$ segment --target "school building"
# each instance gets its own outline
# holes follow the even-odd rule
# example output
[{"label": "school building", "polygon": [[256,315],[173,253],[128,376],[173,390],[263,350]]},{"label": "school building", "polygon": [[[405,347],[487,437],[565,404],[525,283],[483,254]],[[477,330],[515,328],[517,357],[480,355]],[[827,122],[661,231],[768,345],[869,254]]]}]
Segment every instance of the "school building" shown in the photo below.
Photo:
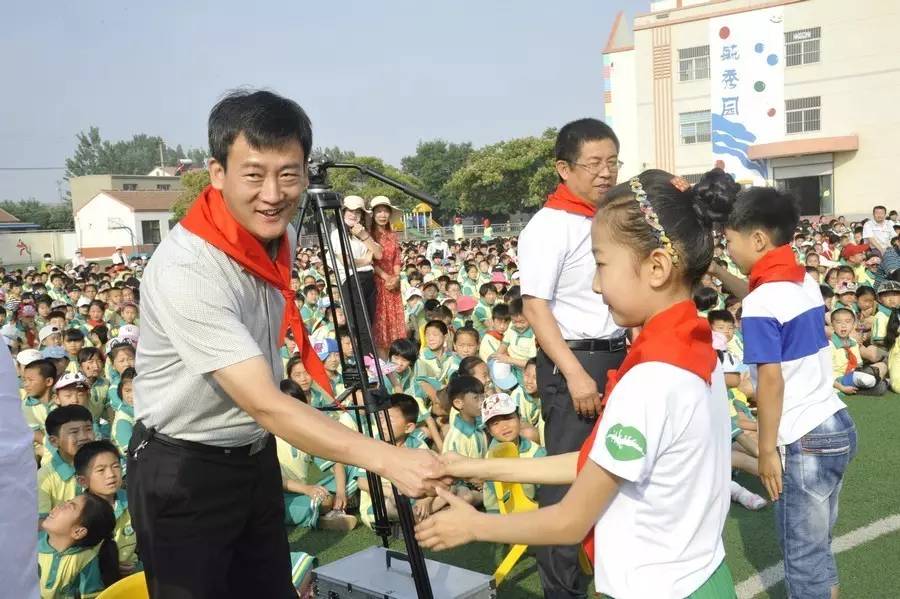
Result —
[{"label": "school building", "polygon": [[651,13],[639,15],[631,22],[618,15],[604,49],[605,115],[622,142],[621,159],[625,164],[620,180],[649,168],[658,168],[679,174],[693,182],[713,166],[722,166],[744,184],[771,185],[791,191],[800,201],[802,214],[869,214],[876,203],[900,209],[892,184],[897,142],[900,138],[900,4],[894,0],[710,0],[662,0],[651,3]]}]

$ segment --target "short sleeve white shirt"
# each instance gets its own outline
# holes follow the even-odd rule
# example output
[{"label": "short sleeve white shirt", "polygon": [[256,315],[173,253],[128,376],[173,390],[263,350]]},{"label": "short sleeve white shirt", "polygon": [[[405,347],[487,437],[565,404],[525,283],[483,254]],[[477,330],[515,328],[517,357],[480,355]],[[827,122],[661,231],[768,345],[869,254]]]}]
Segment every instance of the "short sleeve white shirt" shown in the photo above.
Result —
[{"label": "short sleeve white shirt", "polygon": [[624,331],[615,324],[601,295],[595,294],[592,288],[595,267],[590,234],[592,220],[587,217],[555,209],[543,208],[534,215],[520,235],[518,248],[521,294],[547,300],[564,339],[571,340],[617,337]]},{"label": "short sleeve white shirt", "polygon": [[694,592],[708,579],[725,558],[722,533],[730,504],[731,440],[726,387],[720,365],[713,374],[711,387],[694,374],[669,364],[652,362],[637,364],[622,377],[611,394],[589,457],[604,469],[624,479],[612,501],[595,526],[595,584],[597,591],[620,599],[683,598]]},{"label": "short sleeve white shirt", "polygon": [[865,241],[875,237],[883,247],[886,248],[890,247],[890,242],[894,236],[894,222],[890,220],[886,219],[880,224],[875,222],[873,218],[864,223],[862,236]]},{"label": "short sleeve white shirt", "polygon": [[[337,255],[337,271],[338,279],[341,284],[346,280],[346,274],[343,267],[343,261],[340,252],[341,248],[338,230],[334,229],[330,236],[331,243]],[[358,259],[371,254],[365,243],[354,236],[348,233],[350,244],[350,248],[354,258]],[[371,264],[363,266],[356,266],[357,272],[374,271],[373,266]],[[330,268],[331,264],[329,261],[328,265]]]}]

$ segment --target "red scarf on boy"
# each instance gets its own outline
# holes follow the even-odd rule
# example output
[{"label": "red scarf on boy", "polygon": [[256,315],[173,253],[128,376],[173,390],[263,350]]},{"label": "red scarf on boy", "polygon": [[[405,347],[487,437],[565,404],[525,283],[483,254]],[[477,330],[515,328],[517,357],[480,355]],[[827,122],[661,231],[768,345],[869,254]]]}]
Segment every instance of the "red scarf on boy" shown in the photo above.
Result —
[{"label": "red scarf on boy", "polygon": [[[660,362],[673,365],[693,373],[704,380],[707,384],[711,384],[711,376],[717,364],[718,358],[712,346],[712,333],[707,320],[698,318],[695,304],[690,299],[673,305],[650,319],[645,325],[631,347],[621,366],[615,371],[610,370],[607,376],[607,383],[602,402],[604,407],[617,383],[631,368],[641,363]],[[581,448],[578,460],[578,472],[582,469],[589,458],[602,416]],[[594,539],[593,527],[583,541],[583,546],[590,563],[594,564]]]},{"label": "red scarf on boy", "polygon": [[749,277],[749,290],[753,291],[759,285],[770,282],[788,282],[801,283],[805,277],[805,269],[797,263],[796,257],[790,245],[786,244],[769,251],[753,265]]},{"label": "red scarf on boy", "polygon": [[209,185],[200,194],[181,222],[182,226],[224,253],[256,277],[278,289],[285,299],[285,310],[279,336],[279,344],[283,344],[288,328],[292,331],[298,352],[306,369],[324,392],[330,395],[331,384],[322,362],[312,347],[295,301],[295,293],[290,289],[292,262],[288,235],[284,234],[280,240],[277,254],[274,261],[261,243],[238,223],[228,209],[220,191]]},{"label": "red scarf on boy", "polygon": [[597,211],[597,207],[576,195],[563,183],[559,183],[554,192],[548,196],[548,200],[543,207],[564,211],[584,216],[589,218],[593,218]]}]

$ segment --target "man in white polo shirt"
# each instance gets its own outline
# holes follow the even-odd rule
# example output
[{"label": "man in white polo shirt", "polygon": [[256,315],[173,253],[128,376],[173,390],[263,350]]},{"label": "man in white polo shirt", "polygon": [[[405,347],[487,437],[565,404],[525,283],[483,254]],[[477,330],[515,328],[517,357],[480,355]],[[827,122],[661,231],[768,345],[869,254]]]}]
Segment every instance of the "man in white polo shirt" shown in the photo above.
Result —
[{"label": "man in white polo shirt", "polygon": [[[521,285],[525,314],[535,333],[540,348],[537,359],[537,374],[545,426],[545,444],[549,455],[578,451],[591,432],[600,409],[601,393],[605,386],[607,371],[618,368],[625,356],[625,332],[614,323],[602,298],[591,290],[595,267],[590,234],[592,219],[606,192],[616,184],[619,168],[619,142],[610,126],[596,119],[582,119],[565,125],[559,132],[555,145],[556,168],[560,183],[545,205],[530,221],[520,235],[518,247]],[[545,598],[585,598],[590,578],[581,571],[578,557],[580,546],[537,547],[537,557]],[[542,507],[558,503],[569,487],[544,485],[539,489],[537,499]]]},{"label": "man in white polo shirt", "polygon": [[869,220],[864,224],[862,236],[864,242],[877,249],[883,254],[886,250],[890,248],[890,241],[895,236],[894,231],[894,222],[886,219],[887,210],[884,206],[878,205],[873,208],[873,219]]}]

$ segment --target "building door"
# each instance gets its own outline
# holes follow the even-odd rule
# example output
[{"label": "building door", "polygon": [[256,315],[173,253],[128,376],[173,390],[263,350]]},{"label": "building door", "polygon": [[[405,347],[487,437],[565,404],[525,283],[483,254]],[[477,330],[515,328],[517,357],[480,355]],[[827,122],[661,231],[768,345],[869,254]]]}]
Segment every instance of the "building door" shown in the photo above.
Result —
[{"label": "building door", "polygon": [[820,200],[819,177],[811,176],[813,177],[802,177],[782,180],[783,189],[795,197],[799,205],[801,215],[817,215],[821,213]]}]

